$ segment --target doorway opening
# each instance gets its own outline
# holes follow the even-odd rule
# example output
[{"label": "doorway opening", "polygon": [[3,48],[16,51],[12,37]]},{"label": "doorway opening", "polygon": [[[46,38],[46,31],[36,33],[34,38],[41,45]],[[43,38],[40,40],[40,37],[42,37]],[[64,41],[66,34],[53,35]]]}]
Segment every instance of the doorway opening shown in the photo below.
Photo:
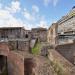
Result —
[{"label": "doorway opening", "polygon": [[8,75],[7,64],[7,57],[2,55],[0,55],[0,75]]},{"label": "doorway opening", "polygon": [[25,67],[24,71],[25,69],[24,74],[27,75],[35,75],[34,71],[33,70],[33,69],[35,66],[34,60],[31,58],[26,58],[24,62],[24,69]]}]

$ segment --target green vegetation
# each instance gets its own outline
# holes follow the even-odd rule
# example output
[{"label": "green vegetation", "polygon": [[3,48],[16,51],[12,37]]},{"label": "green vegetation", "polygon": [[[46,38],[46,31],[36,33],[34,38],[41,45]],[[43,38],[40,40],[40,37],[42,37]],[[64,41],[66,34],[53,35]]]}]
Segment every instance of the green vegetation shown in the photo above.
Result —
[{"label": "green vegetation", "polygon": [[36,55],[40,53],[41,43],[37,41],[35,45],[32,49],[32,53]]},{"label": "green vegetation", "polygon": [[54,70],[57,75],[68,75],[65,71],[62,64],[61,64],[57,62],[52,62],[51,60],[51,64]]}]

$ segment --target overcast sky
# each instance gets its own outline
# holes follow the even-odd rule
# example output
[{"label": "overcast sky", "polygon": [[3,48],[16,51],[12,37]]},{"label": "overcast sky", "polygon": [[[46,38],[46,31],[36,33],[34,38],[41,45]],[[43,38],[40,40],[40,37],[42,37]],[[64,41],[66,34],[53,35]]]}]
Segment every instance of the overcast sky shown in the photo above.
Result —
[{"label": "overcast sky", "polygon": [[57,21],[63,16],[69,12],[75,4],[75,0],[0,0],[0,27],[11,26],[23,26],[27,29],[31,29],[33,27],[46,27],[48,28],[52,23]]}]

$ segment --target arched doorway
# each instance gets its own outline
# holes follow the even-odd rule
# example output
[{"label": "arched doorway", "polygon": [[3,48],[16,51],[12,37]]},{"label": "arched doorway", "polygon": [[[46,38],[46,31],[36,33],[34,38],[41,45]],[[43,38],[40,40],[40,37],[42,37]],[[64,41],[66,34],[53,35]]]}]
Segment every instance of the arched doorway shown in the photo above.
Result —
[{"label": "arched doorway", "polygon": [[0,75],[8,75],[8,74],[7,71],[8,73],[7,68],[7,57],[2,55],[0,55]]},{"label": "arched doorway", "polygon": [[26,33],[25,38],[28,38],[28,34],[27,35]]},{"label": "arched doorway", "polygon": [[34,74],[33,69],[35,66],[34,60],[31,58],[26,58],[24,62],[24,67],[25,69],[24,74],[27,75],[35,75],[35,72]]}]

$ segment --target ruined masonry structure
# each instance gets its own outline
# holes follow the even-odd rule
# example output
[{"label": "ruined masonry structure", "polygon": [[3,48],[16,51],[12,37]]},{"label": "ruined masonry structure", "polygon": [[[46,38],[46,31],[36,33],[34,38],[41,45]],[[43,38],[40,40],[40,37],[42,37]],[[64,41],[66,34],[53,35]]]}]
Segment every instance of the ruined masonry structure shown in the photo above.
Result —
[{"label": "ruined masonry structure", "polygon": [[[49,43],[50,42],[50,39],[52,40],[52,37],[56,39],[54,41],[57,41],[56,44],[64,44],[64,43],[69,43],[70,42],[72,43],[75,38],[75,8],[73,7],[72,10],[68,14],[64,16],[60,20],[56,22],[56,25],[53,23],[50,28],[48,29],[48,38],[47,38]],[[54,43],[51,40],[52,44]],[[51,35],[51,36],[50,35]],[[56,37],[56,38],[55,37]]]},{"label": "ruined masonry structure", "polygon": [[69,61],[74,64],[75,62],[75,47],[74,49],[75,45],[75,5],[68,14],[64,16],[59,20],[55,23],[54,22],[48,30],[48,33],[47,40],[50,45],[53,45],[55,50],[56,50],[64,57]]},{"label": "ruined masonry structure", "polygon": [[32,33],[32,37],[33,39],[37,39],[41,42],[46,42],[47,40],[47,29],[45,28],[32,28],[31,33]]},{"label": "ruined masonry structure", "polygon": [[21,50],[28,51],[29,49],[30,35],[30,31],[28,30],[26,30],[22,27],[2,27],[4,28],[0,28],[0,42],[4,42],[2,41],[7,42],[8,42],[10,46],[10,49],[13,50]]}]

